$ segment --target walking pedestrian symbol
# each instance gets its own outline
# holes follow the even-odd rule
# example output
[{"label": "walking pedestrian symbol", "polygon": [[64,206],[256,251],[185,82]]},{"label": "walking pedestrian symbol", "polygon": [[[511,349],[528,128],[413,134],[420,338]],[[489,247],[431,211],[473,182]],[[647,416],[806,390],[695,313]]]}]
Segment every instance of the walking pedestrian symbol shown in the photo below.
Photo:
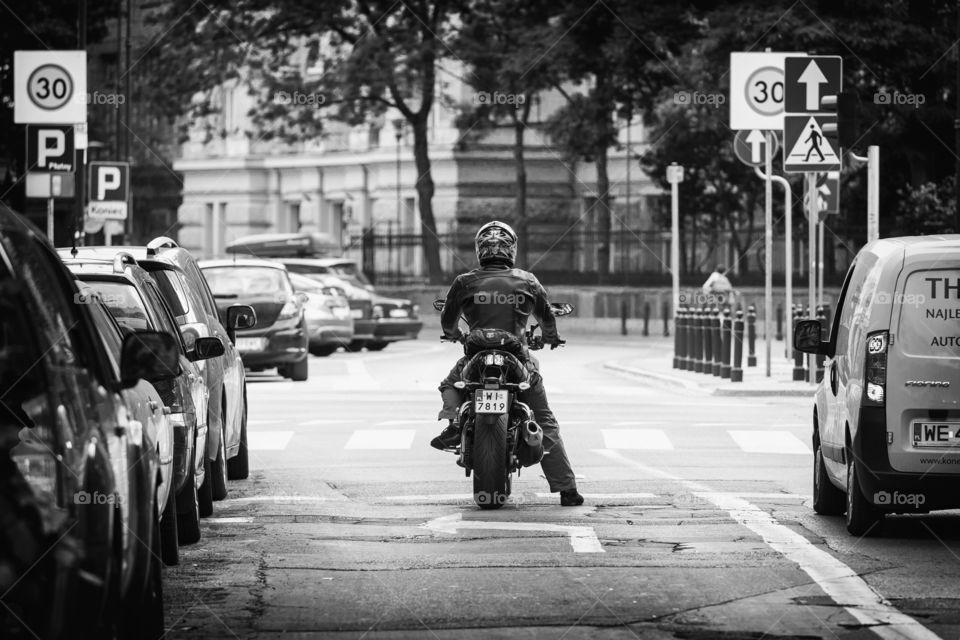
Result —
[{"label": "walking pedestrian symbol", "polygon": [[784,136],[784,170],[789,172],[830,171],[840,171],[841,161],[834,141],[826,137],[823,132],[823,125],[835,119],[834,115],[822,116],[785,116]]}]

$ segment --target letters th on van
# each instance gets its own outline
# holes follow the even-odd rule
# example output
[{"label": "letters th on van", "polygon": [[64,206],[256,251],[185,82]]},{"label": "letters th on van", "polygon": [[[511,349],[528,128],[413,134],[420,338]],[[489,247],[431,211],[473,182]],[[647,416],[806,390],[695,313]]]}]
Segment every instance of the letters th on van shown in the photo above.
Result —
[{"label": "letters th on van", "polygon": [[957,322],[960,318],[960,270],[937,270],[915,271],[908,276],[903,290],[894,302],[900,309],[900,323],[897,337],[901,342],[903,351],[910,355],[931,357],[960,356],[960,326]]}]

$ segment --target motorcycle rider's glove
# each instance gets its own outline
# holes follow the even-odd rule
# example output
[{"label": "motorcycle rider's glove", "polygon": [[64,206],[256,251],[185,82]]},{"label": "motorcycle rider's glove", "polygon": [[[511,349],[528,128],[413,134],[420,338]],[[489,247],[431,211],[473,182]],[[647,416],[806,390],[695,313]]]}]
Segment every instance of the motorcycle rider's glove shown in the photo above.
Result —
[{"label": "motorcycle rider's glove", "polygon": [[550,346],[551,350],[553,350],[560,346],[566,344],[566,341],[561,339],[558,337],[554,339],[554,340],[550,342]]}]

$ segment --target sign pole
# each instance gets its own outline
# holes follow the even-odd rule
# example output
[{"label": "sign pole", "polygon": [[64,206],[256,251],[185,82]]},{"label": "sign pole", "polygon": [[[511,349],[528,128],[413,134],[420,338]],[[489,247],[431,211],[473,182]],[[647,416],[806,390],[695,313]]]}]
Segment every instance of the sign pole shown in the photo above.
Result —
[{"label": "sign pole", "polygon": [[772,347],[771,340],[772,336],[771,323],[773,315],[772,284],[773,241],[772,186],[772,154],[769,150],[773,149],[773,144],[771,140],[772,133],[768,131],[765,135],[766,141],[765,167],[766,171],[765,182],[765,312],[764,325],[766,349],[766,377],[771,377],[771,357]]},{"label": "sign pole", "polygon": [[867,154],[868,162],[868,210],[867,215],[868,228],[867,241],[869,242],[879,238],[879,175],[880,171],[879,164],[880,160],[879,153],[879,146],[875,145],[869,145]]},{"label": "sign pole", "polygon": [[679,207],[678,203],[679,191],[679,180],[673,179],[671,182],[671,262],[673,313],[676,314],[679,307],[680,297],[679,258]]},{"label": "sign pole", "polygon": [[[808,227],[808,242],[809,264],[808,276],[809,280],[808,307],[808,319],[816,319],[816,249],[817,245],[816,238],[816,228],[818,213],[816,178],[816,173],[812,172],[804,173],[805,181],[805,203],[807,207]],[[815,383],[814,369],[815,365],[814,356],[808,354],[807,359],[808,379],[811,383]]]},{"label": "sign pole", "polygon": [[[823,219],[819,219],[817,224],[818,240],[818,282],[817,286],[818,294],[818,305],[823,305],[824,295],[823,289],[825,260],[824,251],[824,231],[825,223]],[[819,202],[818,205],[818,218],[820,218],[819,211]],[[816,196],[819,198],[819,194]]]},{"label": "sign pole", "polygon": [[785,296],[784,311],[786,332],[785,347],[785,357],[789,359],[792,353],[793,331],[792,305],[793,295],[793,255],[792,216],[792,191],[788,180],[782,179],[785,190],[785,242],[786,246],[785,257]]},{"label": "sign pole", "polygon": [[47,218],[47,236],[51,243],[54,243],[54,198],[50,196],[47,200],[47,212],[46,210]]}]

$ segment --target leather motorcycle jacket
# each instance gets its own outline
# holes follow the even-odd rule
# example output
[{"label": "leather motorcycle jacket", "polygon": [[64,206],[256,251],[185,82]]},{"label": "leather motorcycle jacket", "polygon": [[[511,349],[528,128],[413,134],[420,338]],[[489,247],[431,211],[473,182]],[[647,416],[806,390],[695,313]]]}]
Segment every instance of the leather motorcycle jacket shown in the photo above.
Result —
[{"label": "leather motorcycle jacket", "polygon": [[454,338],[459,336],[458,322],[462,314],[471,330],[485,328],[503,329],[521,338],[531,315],[540,323],[544,344],[554,344],[559,340],[555,319],[544,288],[533,274],[524,270],[500,264],[490,264],[460,275],[455,279],[448,292],[441,317],[442,330],[445,337]]}]

